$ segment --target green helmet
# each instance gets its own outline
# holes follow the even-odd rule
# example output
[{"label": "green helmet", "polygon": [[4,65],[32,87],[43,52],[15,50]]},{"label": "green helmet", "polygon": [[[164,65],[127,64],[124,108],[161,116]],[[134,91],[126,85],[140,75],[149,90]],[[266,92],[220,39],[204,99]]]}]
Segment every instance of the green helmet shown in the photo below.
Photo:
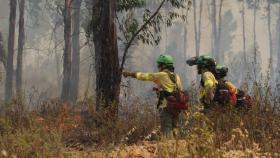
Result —
[{"label": "green helmet", "polygon": [[157,64],[172,65],[173,65],[173,57],[169,55],[165,54],[161,55],[160,55],[157,60]]},{"label": "green helmet", "polygon": [[212,66],[216,65],[216,63],[214,59],[207,55],[201,55],[203,56],[199,56],[196,63],[197,63],[197,65]]},{"label": "green helmet", "polygon": [[211,66],[211,67],[216,65],[216,63],[214,59],[207,55],[203,55],[198,57],[193,57],[188,60],[187,59],[187,64],[191,66],[195,65],[202,66]]},{"label": "green helmet", "polygon": [[217,64],[215,68],[215,73],[217,77],[222,78],[226,76],[227,76],[228,70],[229,69],[225,66],[220,64]]}]

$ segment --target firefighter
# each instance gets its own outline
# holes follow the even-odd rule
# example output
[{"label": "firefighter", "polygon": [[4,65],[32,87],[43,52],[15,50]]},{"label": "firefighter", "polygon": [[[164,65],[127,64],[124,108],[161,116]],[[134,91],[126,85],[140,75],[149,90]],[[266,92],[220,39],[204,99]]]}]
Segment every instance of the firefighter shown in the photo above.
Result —
[{"label": "firefighter", "polygon": [[159,98],[158,107],[160,115],[161,131],[162,136],[169,139],[173,138],[174,135],[177,127],[178,121],[178,112],[176,115],[167,108],[167,97],[172,95],[176,90],[182,91],[182,87],[181,80],[179,76],[179,75],[174,72],[175,69],[173,65],[173,57],[167,54],[163,54],[158,57],[157,62],[158,72],[153,73],[137,72],[124,72],[122,73],[124,77],[131,77],[139,80],[146,81],[150,81],[154,82],[157,86],[157,88],[159,91]]},{"label": "firefighter", "polygon": [[213,73],[215,76],[218,82],[218,83],[214,100],[218,103],[222,105],[227,105],[236,106],[237,100],[237,96],[238,90],[236,86],[231,82],[225,79],[225,76],[226,78],[228,72],[228,68],[226,66],[219,64],[217,64]]},{"label": "firefighter", "polygon": [[196,65],[197,65],[197,71],[200,76],[201,74],[200,93],[200,101],[204,106],[205,109],[209,108],[214,101],[215,92],[218,82],[215,77],[216,76],[212,73],[215,69],[215,66],[216,64],[214,59],[207,55],[201,55],[203,56],[196,57],[190,58],[192,59],[187,60],[187,64],[191,66]]}]

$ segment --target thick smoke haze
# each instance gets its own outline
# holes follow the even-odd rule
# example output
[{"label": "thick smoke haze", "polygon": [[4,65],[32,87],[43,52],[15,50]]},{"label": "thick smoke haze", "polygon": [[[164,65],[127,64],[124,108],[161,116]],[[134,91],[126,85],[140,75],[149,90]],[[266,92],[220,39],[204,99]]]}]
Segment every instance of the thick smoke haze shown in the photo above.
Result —
[{"label": "thick smoke haze", "polygon": [[[26,97],[34,97],[31,95],[36,95],[36,97],[56,97],[60,95],[61,87],[62,70],[63,38],[63,22],[60,23],[56,33],[53,32],[54,25],[48,9],[45,5],[43,1],[39,4],[43,9],[35,14],[32,7],[27,0],[26,19],[26,42],[24,50],[24,57],[23,80]],[[138,41],[130,50],[129,59],[125,69],[133,71],[157,71],[155,61],[158,55],[166,53],[173,55],[175,59],[176,72],[182,76],[184,87],[189,87],[192,81],[196,80],[197,76],[195,67],[188,67],[185,63],[186,58],[195,56],[194,10],[192,6],[188,13],[187,22],[178,21],[170,27],[162,26],[162,39],[158,46],[148,46]],[[226,65],[230,68],[228,79],[232,80],[235,84],[240,85],[246,81],[244,74],[253,73],[253,68],[244,69],[244,65],[242,23],[242,3],[237,0],[224,0],[221,13],[221,34],[220,53],[224,53],[224,59],[221,63]],[[258,9],[256,15],[256,32],[257,50],[259,53],[259,66],[263,75],[266,76],[269,65],[269,42],[267,18],[267,3],[263,2]],[[86,45],[85,31],[81,29],[81,71],[80,92],[79,96],[83,96],[88,89],[91,96],[94,90],[94,79],[92,54],[93,48]],[[212,54],[211,49],[212,41],[211,4],[209,0],[204,0],[201,17],[201,31],[200,54]],[[248,61],[248,65],[252,65],[253,57],[253,15],[254,11],[246,2],[245,9],[245,20],[246,48]],[[279,3],[273,3],[271,11],[271,25],[274,56],[272,62],[274,70],[277,72],[278,53],[279,41],[278,33],[279,11]],[[5,46],[7,45],[7,41],[9,26],[9,0],[0,0],[0,30],[4,37]],[[130,81],[125,78],[124,83],[130,85],[135,96],[148,96],[151,94],[152,84],[134,81]],[[2,79],[0,95],[4,97],[4,70],[1,64]],[[196,12],[198,19],[199,11],[199,4],[198,2]],[[85,4],[82,4],[82,11],[85,11]],[[62,20],[61,17],[57,17],[57,21]],[[216,4],[217,10],[220,4]],[[55,44],[54,36],[57,40]],[[16,43],[15,49],[18,47]],[[120,55],[122,51],[120,48]]]}]

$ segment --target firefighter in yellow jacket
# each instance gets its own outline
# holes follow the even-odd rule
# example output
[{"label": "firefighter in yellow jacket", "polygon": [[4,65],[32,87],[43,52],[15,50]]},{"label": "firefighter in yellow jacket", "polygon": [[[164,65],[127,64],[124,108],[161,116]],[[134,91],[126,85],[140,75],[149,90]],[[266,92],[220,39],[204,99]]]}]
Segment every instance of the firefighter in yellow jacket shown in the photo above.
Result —
[{"label": "firefighter in yellow jacket", "polygon": [[236,86],[231,82],[230,81],[225,79],[225,76],[226,78],[228,72],[228,68],[226,66],[219,64],[217,64],[215,68],[215,72],[213,72],[218,82],[218,84],[216,92],[215,99],[218,103],[223,104],[229,104],[232,106],[236,106],[237,102],[237,96],[238,90]]},{"label": "firefighter in yellow jacket", "polygon": [[197,70],[199,75],[200,74],[201,75],[200,94],[200,101],[204,106],[204,108],[209,108],[212,103],[213,103],[215,94],[216,87],[218,83],[213,73],[212,73],[215,69],[215,65],[216,65],[215,61],[210,56],[204,55],[202,56],[196,57],[190,58],[192,59],[187,60],[187,64],[191,66],[196,65],[197,65]]},{"label": "firefighter in yellow jacket", "polygon": [[[152,73],[136,72],[123,72],[123,76],[126,77],[130,77],[135,78],[139,80],[146,81],[151,81],[155,83],[160,92],[158,108],[160,113],[161,131],[162,135],[167,138],[172,138],[174,133],[177,126],[178,116],[171,113],[170,112],[167,108],[167,102],[165,98],[167,96],[172,94],[175,90],[177,88],[182,91],[182,86],[180,77],[176,74],[174,72],[173,60],[172,56],[168,55],[160,55],[157,60],[157,65],[159,72]],[[176,84],[172,81],[171,77],[172,75],[175,79]]]}]

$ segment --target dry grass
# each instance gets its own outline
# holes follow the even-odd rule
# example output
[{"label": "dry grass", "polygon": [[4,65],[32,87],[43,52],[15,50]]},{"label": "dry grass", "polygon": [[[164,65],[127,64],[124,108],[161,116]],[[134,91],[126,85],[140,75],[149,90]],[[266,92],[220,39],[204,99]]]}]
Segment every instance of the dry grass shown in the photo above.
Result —
[{"label": "dry grass", "polygon": [[259,91],[256,90],[253,97],[254,105],[250,111],[225,107],[216,109],[206,114],[201,113],[201,107],[194,105],[187,111],[181,114],[179,134],[176,140],[171,140],[151,141],[156,135],[159,124],[156,108],[152,105],[146,105],[136,100],[134,106],[121,106],[119,109],[119,120],[112,117],[110,108],[104,109],[97,113],[92,100],[87,100],[72,106],[67,105],[55,100],[51,100],[43,103],[31,111],[27,110],[25,106],[16,101],[9,105],[6,105],[0,117],[0,143],[1,157],[18,157],[22,158],[39,157],[139,157],[230,157],[279,157],[280,145],[280,127],[279,96],[267,95],[263,92],[268,89],[263,89]]}]

